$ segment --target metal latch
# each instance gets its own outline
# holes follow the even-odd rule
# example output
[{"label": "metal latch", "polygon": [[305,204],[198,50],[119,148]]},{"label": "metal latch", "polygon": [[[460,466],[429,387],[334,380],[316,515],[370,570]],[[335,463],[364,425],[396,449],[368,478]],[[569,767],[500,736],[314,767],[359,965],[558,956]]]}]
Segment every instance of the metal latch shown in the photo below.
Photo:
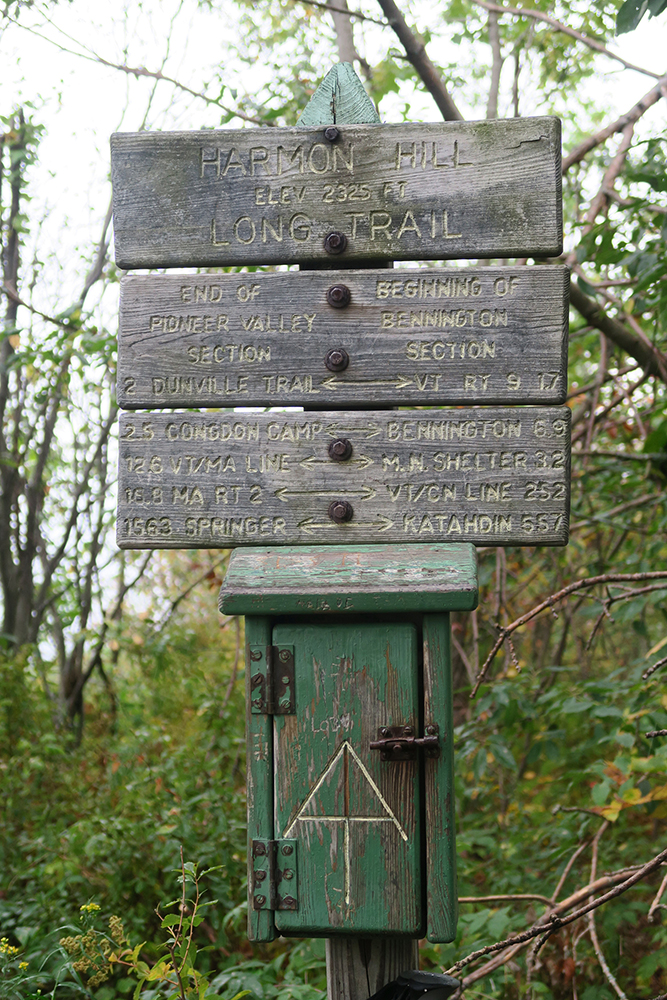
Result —
[{"label": "metal latch", "polygon": [[294,678],[294,646],[278,646],[248,645],[248,665],[250,672],[251,714],[287,715],[295,714]]},{"label": "metal latch", "polygon": [[261,840],[252,840],[252,905],[254,910],[298,910],[297,873],[297,841],[293,839]]},{"label": "metal latch", "polygon": [[417,759],[419,749],[423,749],[425,756],[430,757],[438,757],[440,752],[438,725],[430,724],[425,727],[425,737],[415,737],[413,727],[408,725],[390,726],[381,727],[378,731],[378,739],[370,743],[370,750],[380,750],[382,761],[401,761]]}]

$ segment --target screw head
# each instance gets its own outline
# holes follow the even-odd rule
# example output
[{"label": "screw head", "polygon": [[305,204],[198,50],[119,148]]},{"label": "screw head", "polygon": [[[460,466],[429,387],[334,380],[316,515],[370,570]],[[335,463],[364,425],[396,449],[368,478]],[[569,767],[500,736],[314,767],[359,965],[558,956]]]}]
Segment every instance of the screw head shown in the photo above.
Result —
[{"label": "screw head", "polygon": [[293,849],[292,845],[286,844],[287,845],[283,845],[282,850],[283,855],[288,856],[289,856],[293,853]]},{"label": "screw head", "polygon": [[260,650],[251,650],[250,655],[250,659],[253,661],[258,661],[262,659],[262,654]]},{"label": "screw head", "polygon": [[255,870],[254,873],[254,878],[256,882],[261,882],[265,880],[267,872],[263,870]]},{"label": "screw head", "polygon": [[266,901],[266,897],[262,894],[254,896],[254,902],[255,906],[260,907],[264,905]]},{"label": "screw head", "polygon": [[348,460],[352,455],[353,451],[353,447],[350,441],[344,438],[340,438],[329,443],[328,450],[329,457],[334,461],[340,462]]},{"label": "screw head", "polygon": [[328,304],[332,307],[340,309],[348,306],[351,300],[351,292],[348,286],[342,284],[338,284],[330,287],[327,291],[326,296]]},{"label": "screw head", "polygon": [[344,523],[350,521],[353,516],[353,510],[352,506],[348,501],[342,500],[335,500],[330,505],[328,509],[329,517],[336,523]]},{"label": "screw head", "polygon": [[388,737],[390,734],[390,730],[386,727],[382,727],[380,730],[380,735],[383,737]]},{"label": "screw head", "polygon": [[426,735],[436,735],[437,731],[437,727],[433,725],[429,725],[425,727],[425,731]]},{"label": "screw head", "polygon": [[324,129],[324,138],[328,141],[332,143],[337,141],[340,137],[340,133],[338,129],[334,126],[329,126]]},{"label": "screw head", "polygon": [[281,661],[285,662],[290,659],[291,655],[290,651],[287,649],[281,649],[279,653],[279,657]]},{"label": "screw head", "polygon": [[347,237],[342,233],[337,231],[333,231],[326,236],[324,240],[324,248],[326,252],[332,255],[337,255],[343,253],[347,246]]},{"label": "screw head", "polygon": [[284,879],[289,880],[290,880],[294,877],[294,873],[292,869],[286,868],[283,872],[282,874]]},{"label": "screw head", "polygon": [[410,726],[405,726],[404,729],[404,735],[409,737],[413,735],[414,731],[412,727]]},{"label": "screw head", "polygon": [[253,852],[254,856],[262,856],[266,855],[266,848],[265,844],[261,843],[256,843],[253,847]]},{"label": "screw head", "polygon": [[329,350],[325,357],[325,365],[328,370],[334,372],[338,372],[347,369],[349,362],[349,355],[343,348]]}]

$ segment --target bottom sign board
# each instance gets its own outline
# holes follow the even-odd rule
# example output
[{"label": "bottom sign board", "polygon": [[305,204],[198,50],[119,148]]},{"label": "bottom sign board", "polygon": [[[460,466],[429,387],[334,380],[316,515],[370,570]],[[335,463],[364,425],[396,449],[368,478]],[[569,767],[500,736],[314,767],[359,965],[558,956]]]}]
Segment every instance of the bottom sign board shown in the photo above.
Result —
[{"label": "bottom sign board", "polygon": [[269,545],[468,541],[476,545],[566,545],[568,538],[570,442],[570,410],[566,407],[470,408],[430,410],[345,412],[187,412],[122,414],[120,422],[119,487],[117,538],[120,548],[227,548],[245,545]]}]

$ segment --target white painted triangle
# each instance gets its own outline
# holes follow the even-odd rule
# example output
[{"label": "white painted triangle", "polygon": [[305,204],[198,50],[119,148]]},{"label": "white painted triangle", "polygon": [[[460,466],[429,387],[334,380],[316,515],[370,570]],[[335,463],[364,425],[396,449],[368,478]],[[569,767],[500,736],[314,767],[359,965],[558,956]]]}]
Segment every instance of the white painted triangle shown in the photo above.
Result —
[{"label": "white painted triangle", "polygon": [[[320,775],[284,832],[282,837],[289,838],[298,822],[324,822],[367,823],[390,822],[395,826],[403,840],[407,842],[409,838],[366,767],[348,740],[345,740]],[[347,783],[347,788],[342,788],[335,798],[337,805],[329,812],[325,811],[317,797],[326,782],[330,785],[335,778]],[[354,782],[361,780],[364,791],[363,795],[351,795],[350,780],[351,775]]]}]

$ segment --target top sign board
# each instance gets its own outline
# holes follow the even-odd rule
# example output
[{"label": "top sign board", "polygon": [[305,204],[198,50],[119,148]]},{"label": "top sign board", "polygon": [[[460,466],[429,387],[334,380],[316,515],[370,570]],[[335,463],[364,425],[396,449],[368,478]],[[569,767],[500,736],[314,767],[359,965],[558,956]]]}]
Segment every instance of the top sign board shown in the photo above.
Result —
[{"label": "top sign board", "polygon": [[[545,117],[476,122],[410,123],[386,125],[340,125],[336,142],[327,141],[321,128],[290,128],[115,134],[111,140],[116,260],[121,267],[222,266],[308,262],[337,268],[349,261],[380,259],[409,260],[559,255],[562,248],[560,121]],[[331,233],[341,234],[334,244],[324,242]]]}]

